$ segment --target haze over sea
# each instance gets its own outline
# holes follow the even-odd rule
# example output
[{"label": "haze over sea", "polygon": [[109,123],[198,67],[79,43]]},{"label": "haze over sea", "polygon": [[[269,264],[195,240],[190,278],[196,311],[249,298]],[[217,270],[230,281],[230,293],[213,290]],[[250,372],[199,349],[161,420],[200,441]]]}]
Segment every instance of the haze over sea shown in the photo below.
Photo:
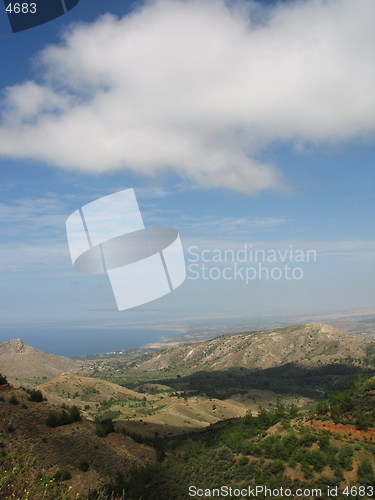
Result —
[{"label": "haze over sea", "polygon": [[124,329],[68,327],[51,325],[25,326],[27,325],[11,325],[7,326],[2,326],[0,330],[0,341],[16,338],[21,338],[28,344],[35,348],[43,351],[47,353],[68,356],[82,356],[142,347],[150,343],[161,341],[164,335],[172,336],[181,332],[170,330],[166,331],[149,329]]}]

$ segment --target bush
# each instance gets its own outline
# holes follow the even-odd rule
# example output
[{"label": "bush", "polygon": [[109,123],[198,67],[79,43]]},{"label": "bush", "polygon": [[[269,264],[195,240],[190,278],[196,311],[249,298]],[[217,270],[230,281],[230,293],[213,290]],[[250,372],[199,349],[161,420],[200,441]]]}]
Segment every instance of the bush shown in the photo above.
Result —
[{"label": "bush", "polygon": [[110,433],[115,432],[114,426],[113,422],[111,418],[105,418],[107,419],[100,420],[96,422],[96,435],[99,437],[105,437]]},{"label": "bush", "polygon": [[43,396],[41,391],[36,389],[32,389],[27,391],[29,395],[29,396],[28,400],[34,402],[40,402],[45,400],[45,398]]},{"label": "bush", "polygon": [[366,486],[372,486],[375,482],[375,477],[373,469],[371,464],[369,460],[368,459],[364,459],[359,465],[357,473],[357,480],[359,484]]},{"label": "bush", "polygon": [[322,415],[328,415],[329,411],[329,406],[328,401],[324,400],[320,400],[316,405],[315,410],[317,415],[321,416]]},{"label": "bush", "polygon": [[46,422],[48,427],[56,427],[60,425],[61,425],[59,415],[59,413],[53,411],[48,414]]},{"label": "bush", "polygon": [[278,459],[279,460],[275,460],[271,463],[269,467],[269,472],[270,470],[271,474],[278,474],[284,471],[285,467],[285,466],[282,460]]},{"label": "bush", "polygon": [[355,413],[355,425],[357,429],[361,430],[365,430],[372,426],[373,419],[371,415],[360,411],[359,411]]},{"label": "bush", "polygon": [[81,417],[79,408],[77,406],[73,406],[68,410],[69,414],[69,418],[70,422],[71,423],[83,420],[82,419]]},{"label": "bush", "polygon": [[6,377],[1,374],[0,375],[0,385],[4,385],[8,384],[8,382],[6,378]]},{"label": "bush", "polygon": [[71,479],[72,477],[71,473],[65,469],[58,469],[54,476],[57,481],[63,481]]},{"label": "bush", "polygon": [[353,451],[351,447],[347,445],[346,444],[338,453],[338,460],[339,464],[343,469],[348,471],[353,469],[352,463],[353,457]]},{"label": "bush", "polygon": [[81,461],[78,468],[82,471],[85,472],[89,470],[89,466],[88,462],[84,461]]},{"label": "bush", "polygon": [[55,411],[50,412],[47,418],[46,424],[50,427],[55,427],[65,425],[76,422],[81,420],[81,416],[79,410],[75,405],[67,410],[63,409],[59,412]]},{"label": "bush", "polygon": [[308,431],[304,431],[299,441],[300,446],[308,448],[315,442],[317,441],[317,437],[312,433]]},{"label": "bush", "polygon": [[14,394],[10,397],[9,402],[10,404],[14,405],[18,405],[19,403],[19,402],[15,396],[14,395]]}]

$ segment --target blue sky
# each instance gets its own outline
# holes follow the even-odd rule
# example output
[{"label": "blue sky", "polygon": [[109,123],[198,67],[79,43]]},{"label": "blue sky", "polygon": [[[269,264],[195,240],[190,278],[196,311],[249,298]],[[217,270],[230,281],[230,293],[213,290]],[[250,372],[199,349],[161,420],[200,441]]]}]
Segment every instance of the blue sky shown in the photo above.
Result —
[{"label": "blue sky", "polygon": [[[375,131],[374,4],[370,0],[350,1],[246,2],[156,0],[145,5],[139,2],[81,0],[77,7],[62,18],[24,32],[12,34],[4,14],[0,20],[1,45],[0,200],[2,280],[0,286],[0,340],[21,335],[39,347],[62,352],[62,339],[71,329],[77,344],[86,342],[91,326],[101,332],[120,332],[116,342],[127,344],[125,329],[144,333],[132,337],[132,346],[150,341],[147,331],[185,328],[193,318],[239,317],[255,318],[272,316],[322,314],[372,310],[374,301],[374,175]],[[145,223],[171,225],[179,230],[187,258],[191,244],[202,250],[238,249],[247,244],[260,249],[315,249],[318,261],[304,264],[302,280],[217,280],[189,279],[172,294],[130,311],[117,312],[106,276],[81,275],[72,269],[65,233],[65,220],[74,210],[99,197],[134,186]]]}]

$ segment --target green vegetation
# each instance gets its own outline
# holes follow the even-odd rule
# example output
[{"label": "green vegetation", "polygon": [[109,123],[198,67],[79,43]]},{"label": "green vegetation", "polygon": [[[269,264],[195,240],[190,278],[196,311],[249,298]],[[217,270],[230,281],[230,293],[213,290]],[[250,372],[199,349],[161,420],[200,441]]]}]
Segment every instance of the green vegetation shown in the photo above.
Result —
[{"label": "green vegetation", "polygon": [[368,380],[363,377],[358,377],[357,379],[350,381],[345,391],[335,391],[330,394],[327,399],[319,401],[315,408],[315,414],[319,417],[330,417],[335,423],[354,424],[359,429],[363,430],[373,426],[375,421],[375,397],[374,393],[375,387],[375,378]]},{"label": "green vegetation", "polygon": [[164,370],[134,371],[124,368],[124,364],[119,361],[111,367],[111,369],[93,372],[91,376],[112,382],[122,386],[136,390],[138,386],[144,383],[150,383],[166,385],[179,392],[184,392],[190,395],[200,395],[212,397],[228,397],[250,389],[271,390],[279,394],[288,395],[298,395],[317,399],[321,398],[321,394],[330,392],[334,387],[340,390],[344,388],[348,380],[361,373],[366,379],[373,376],[375,372],[371,367],[337,363],[329,365],[312,367],[304,367],[291,363],[282,366],[262,370],[260,369],[255,370],[243,367],[231,368],[218,371],[200,371],[192,373],[182,368],[169,368]]},{"label": "green vegetation", "polygon": [[96,421],[96,429],[95,429],[97,437],[105,437],[110,433],[115,432],[115,430],[113,422],[111,418],[104,418],[106,419],[101,419]]},{"label": "green vegetation", "polygon": [[357,473],[359,483],[365,486],[373,486],[375,483],[375,476],[373,468],[370,461],[366,458],[360,462]]},{"label": "green vegetation", "polygon": [[137,417],[142,417],[152,415],[161,409],[164,405],[159,403],[155,404],[155,402],[147,401],[146,398],[142,399],[129,399],[125,400],[112,398],[104,401],[95,410],[90,412],[93,417],[99,418],[102,420],[106,418],[127,420],[126,419]]},{"label": "green vegetation", "polygon": [[42,391],[35,389],[28,389],[27,392],[29,395],[28,400],[34,402],[39,402],[47,400],[43,397]]},{"label": "green vegetation", "polygon": [[[245,418],[215,425],[187,436],[159,439],[163,446],[163,456],[158,463],[141,469],[133,470],[129,480],[107,487],[108,499],[111,492],[123,487],[131,499],[145,497],[151,500],[186,499],[189,485],[207,488],[214,488],[220,485],[229,485],[235,488],[253,487],[262,484],[270,488],[319,488],[322,492],[321,499],[328,500],[327,488],[337,486],[341,491],[336,498],[340,500],[358,500],[359,496],[342,493],[344,484],[370,486],[375,485],[373,445],[358,441],[347,442],[327,431],[317,431],[307,425],[306,414],[301,415],[295,406],[278,401],[274,407],[261,408],[255,417],[249,412]],[[373,390],[373,380],[358,379],[351,382],[346,391],[332,393],[325,401],[318,404],[320,412],[332,403],[334,408],[339,400],[341,410],[347,402],[347,392],[354,399],[357,410],[364,411],[368,406],[368,392]],[[131,438],[155,446],[151,440],[136,435]],[[276,497],[259,495],[258,498],[269,500]],[[356,461],[358,465],[356,473],[353,465]],[[346,412],[353,407],[347,403]]]},{"label": "green vegetation", "polygon": [[72,477],[71,473],[65,469],[58,469],[54,475],[54,478],[58,481],[65,481],[71,479]]},{"label": "green vegetation", "polygon": [[2,453],[0,460],[0,498],[4,499],[11,498],[22,500],[40,499],[51,500],[70,500],[71,498],[68,492],[68,488],[65,484],[61,484],[58,478],[51,476],[45,476],[36,473],[35,459],[27,455],[19,455],[15,453]]},{"label": "green vegetation", "polygon": [[74,406],[67,409],[63,408],[61,411],[53,411],[49,413],[46,422],[49,427],[56,427],[73,423],[81,420],[81,416],[78,407]]},{"label": "green vegetation", "polygon": [[18,405],[19,403],[18,399],[16,398],[14,394],[12,394],[9,400],[9,403],[13,405]]}]

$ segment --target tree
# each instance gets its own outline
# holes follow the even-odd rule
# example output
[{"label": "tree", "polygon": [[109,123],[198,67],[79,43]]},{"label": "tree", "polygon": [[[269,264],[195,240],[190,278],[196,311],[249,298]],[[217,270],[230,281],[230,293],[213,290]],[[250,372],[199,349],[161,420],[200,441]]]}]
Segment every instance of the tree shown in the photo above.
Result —
[{"label": "tree", "polygon": [[96,435],[99,437],[105,437],[110,433],[115,432],[115,430],[113,422],[111,418],[107,418],[96,422]]},{"label": "tree", "polygon": [[375,484],[375,477],[373,469],[371,463],[366,457],[359,465],[357,472],[357,480],[359,484],[366,486],[371,486]]}]

